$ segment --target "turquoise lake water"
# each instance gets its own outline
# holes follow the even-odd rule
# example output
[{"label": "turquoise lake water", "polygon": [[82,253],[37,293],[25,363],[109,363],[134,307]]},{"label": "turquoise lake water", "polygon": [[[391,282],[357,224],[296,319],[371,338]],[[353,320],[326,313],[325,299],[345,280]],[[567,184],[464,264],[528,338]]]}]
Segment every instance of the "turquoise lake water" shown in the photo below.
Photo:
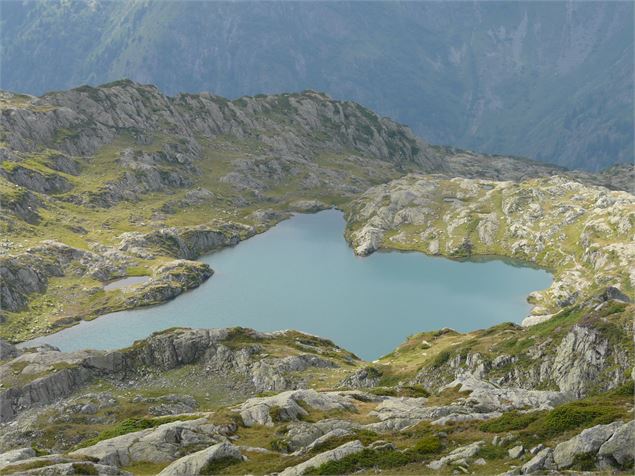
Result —
[{"label": "turquoise lake water", "polygon": [[462,331],[484,328],[505,321],[520,322],[531,308],[525,299],[529,292],[546,288],[551,284],[551,275],[543,270],[512,265],[501,261],[461,262],[426,256],[419,253],[382,252],[364,258],[356,257],[343,238],[344,222],[341,212],[331,210],[312,215],[298,215],[251,239],[203,258],[215,271],[214,276],[198,288],[160,306],[111,314],[30,342],[48,343],[66,350],[89,348],[106,349],[123,347],[156,331],[175,326],[202,328],[240,326],[266,331],[292,328],[328,338],[365,359],[372,360],[391,351],[413,333],[447,327]]}]

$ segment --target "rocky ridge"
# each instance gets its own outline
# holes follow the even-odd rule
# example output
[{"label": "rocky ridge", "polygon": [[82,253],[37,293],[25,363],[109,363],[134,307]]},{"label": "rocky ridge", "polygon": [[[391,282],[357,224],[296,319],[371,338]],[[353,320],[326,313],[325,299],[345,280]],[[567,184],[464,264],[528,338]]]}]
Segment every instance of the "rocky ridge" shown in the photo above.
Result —
[{"label": "rocky ridge", "polygon": [[[154,474],[177,475],[215,473],[344,474],[373,467],[424,474],[443,474],[446,469],[486,474],[534,474],[538,472],[573,469],[627,471],[633,460],[632,382],[578,401],[576,392],[524,389],[509,383],[498,385],[472,371],[439,388],[417,384],[417,371],[411,371],[412,382],[366,388],[329,390],[369,365],[329,342],[296,332],[263,334],[243,329],[190,330],[176,329],[153,335],[127,349],[112,352],[92,351],[65,353],[49,348],[18,350],[5,343],[1,371],[9,387],[3,393],[0,469],[4,474],[63,474],[67,471],[107,474],[134,474],[151,469]],[[195,380],[198,391],[225,388],[228,382],[240,390],[233,404],[184,395],[183,382]],[[405,368],[396,358],[407,349],[399,348],[394,355],[380,360],[380,376]],[[156,396],[156,383],[162,388],[160,397],[143,396],[146,389]],[[574,413],[578,415],[575,422],[560,419]],[[442,345],[429,337],[430,349]],[[168,395],[170,385],[176,386],[178,394]],[[391,371],[388,358],[395,360]]]}]

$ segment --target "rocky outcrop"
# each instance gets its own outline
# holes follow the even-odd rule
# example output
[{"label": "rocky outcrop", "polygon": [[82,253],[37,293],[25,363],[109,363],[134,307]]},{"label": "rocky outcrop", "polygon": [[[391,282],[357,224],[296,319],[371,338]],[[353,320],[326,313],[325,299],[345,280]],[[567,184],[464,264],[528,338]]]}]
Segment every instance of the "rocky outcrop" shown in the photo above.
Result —
[{"label": "rocky outcrop", "polygon": [[240,137],[259,137],[279,154],[312,155],[316,149],[335,151],[352,150],[388,161],[399,161],[442,166],[434,151],[414,136],[410,130],[353,103],[335,101],[323,94],[312,92],[274,96],[247,97],[232,101],[207,94],[181,94],[174,97],[166,97],[154,86],[140,85],[127,80],[95,88],[83,87],[64,92],[50,94],[4,112],[0,122],[0,127],[11,133],[10,146],[18,150],[29,151],[35,143],[57,148],[71,155],[92,155],[99,146],[112,140],[119,130],[138,131],[139,140],[151,133],[169,132],[190,140],[199,135],[213,137],[223,134],[231,134]]},{"label": "rocky outcrop", "polygon": [[22,386],[16,386],[0,392],[0,422],[6,422],[16,417],[19,413],[35,406],[46,405],[68,396],[92,380],[93,375],[88,369],[81,367],[66,368],[56,371],[54,367],[49,369],[52,373],[38,378]]},{"label": "rocky outcrop", "polygon": [[125,294],[125,308],[133,308],[162,303],[175,298],[187,290],[193,289],[199,286],[213,275],[213,271],[207,264],[195,261],[181,260],[176,260],[167,263],[157,268],[154,272],[154,277],[147,282],[137,286]]},{"label": "rocky outcrop", "polygon": [[11,311],[19,311],[25,308],[31,293],[45,293],[49,277],[59,277],[69,274],[75,276],[86,276],[96,279],[104,280],[108,279],[113,275],[123,275],[127,266],[130,262],[123,254],[115,252],[96,253],[76,248],[51,240],[47,240],[35,247],[30,248],[25,252],[17,255],[0,257],[0,295],[2,308]]},{"label": "rocky outcrop", "polygon": [[477,455],[480,449],[484,445],[484,441],[478,441],[471,444],[457,448],[445,456],[437,460],[431,462],[426,466],[433,470],[438,470],[447,465],[467,466],[470,459]]},{"label": "rocky outcrop", "polygon": [[148,259],[153,257],[153,254],[165,255],[185,259],[194,259],[204,254],[219,248],[236,245],[240,240],[250,236],[256,232],[253,228],[236,224],[227,224],[220,228],[212,228],[204,226],[161,229],[150,233],[129,232],[122,234],[119,249],[133,255]]},{"label": "rocky outcrop", "polygon": [[155,428],[131,433],[99,442],[94,445],[74,451],[68,454],[72,457],[83,457],[90,458],[102,464],[118,466],[125,466],[142,461],[146,462],[163,463],[174,461],[180,454],[183,448],[190,448],[194,446],[209,446],[224,440],[225,429],[212,424],[205,418],[195,420],[166,423]]},{"label": "rocky outcrop", "polygon": [[67,192],[73,188],[72,184],[68,180],[62,176],[51,172],[47,174],[15,164],[9,167],[5,166],[0,168],[0,175],[4,176],[9,181],[17,185],[36,192],[47,194],[57,194]]},{"label": "rocky outcrop", "polygon": [[[599,425],[585,430],[571,439],[557,445],[554,450],[553,457],[555,464],[558,468],[562,469],[571,467],[576,462],[576,458],[588,455],[596,455],[604,443],[606,443],[615,433],[617,429],[625,425],[621,422],[614,422],[607,425]],[[624,452],[625,446],[628,442],[628,438],[620,443]],[[627,432],[620,432],[625,435]],[[632,427],[627,428],[632,430]]]},{"label": "rocky outcrop", "polygon": [[21,448],[13,450],[0,454],[0,469],[6,465],[22,460],[30,458],[37,456],[35,452],[32,448],[28,447],[26,448]]},{"label": "rocky outcrop", "polygon": [[300,476],[304,474],[309,470],[313,468],[317,468],[326,463],[333,461],[338,461],[350,455],[361,452],[364,448],[363,444],[358,440],[353,440],[355,441],[348,442],[332,450],[324,452],[298,465],[287,468],[280,473],[280,476]]},{"label": "rocky outcrop", "polygon": [[[481,353],[475,352],[454,352],[440,365],[424,365],[411,382],[435,389],[472,378],[477,381],[488,380],[506,392],[511,388],[530,389],[540,386],[559,390],[556,394],[567,395],[566,399],[579,398],[593,392],[604,391],[621,386],[627,379],[632,365],[633,357],[629,343],[632,338],[632,328],[624,318],[612,317],[610,329],[606,327],[607,318],[602,316],[602,309],[617,305],[616,309],[622,309],[615,300],[585,308],[572,310],[580,315],[580,322],[562,326],[560,335],[544,336],[536,340],[524,355],[512,355],[496,352]],[[504,342],[510,335],[499,335]],[[525,332],[515,334],[522,338]],[[624,308],[625,317],[630,311]]]},{"label": "rocky outcrop", "polygon": [[538,410],[551,409],[558,405],[574,399],[574,395],[570,392],[563,392],[532,390],[528,390],[520,388],[501,388],[489,382],[481,380],[469,374],[464,374],[446,386],[446,388],[454,388],[458,386],[460,392],[470,392],[469,396],[465,398],[466,403],[482,410],[497,411],[507,411],[528,408]]},{"label": "rocky outcrop", "polygon": [[373,367],[365,367],[349,375],[339,383],[339,386],[345,388],[369,388],[376,387],[379,383],[382,375],[381,371]]},{"label": "rocky outcrop", "polygon": [[380,432],[400,431],[413,426],[423,421],[428,421],[436,425],[443,425],[455,422],[462,422],[478,420],[486,420],[499,417],[505,411],[530,409],[534,410],[550,409],[575,397],[571,394],[558,392],[527,390],[519,388],[500,388],[491,383],[478,379],[471,375],[467,374],[448,384],[445,388],[456,388],[461,392],[469,392],[468,396],[460,398],[452,405],[436,406],[428,406],[426,398],[390,397],[383,397],[383,401],[369,414],[378,418],[381,422],[368,424],[365,428]]},{"label": "rocky outcrop", "polygon": [[19,352],[17,348],[13,345],[6,341],[0,338],[0,360],[5,360],[14,358],[18,356]]},{"label": "rocky outcrop", "polygon": [[276,443],[277,449],[287,452],[295,452],[304,453],[321,444],[331,439],[349,435],[362,426],[347,420],[335,419],[325,419],[314,423],[310,423],[301,421],[293,421],[288,423],[286,431],[283,436]]},{"label": "rocky outcrop", "polygon": [[[177,329],[169,332],[157,333],[145,340],[136,342],[131,348],[115,351],[84,351],[67,353],[45,347],[37,352],[27,352],[0,365],[0,375],[5,376],[4,383],[12,386],[0,392],[0,421],[4,422],[15,418],[18,414],[36,406],[46,405],[68,396],[97,377],[107,377],[117,379],[132,379],[145,376],[150,372],[162,372],[185,365],[204,364],[206,372],[226,376],[242,382],[253,393],[271,390],[279,391],[302,386],[304,381],[296,376],[307,369],[336,367],[337,363],[332,360],[308,353],[283,357],[268,357],[259,342],[264,344],[286,335],[282,333],[263,334],[247,329],[217,329],[205,330]],[[307,390],[288,394],[289,407],[295,397],[322,409],[329,408],[329,402],[337,407],[350,408],[349,398],[335,394],[326,396]],[[237,337],[246,341],[237,349],[232,348],[232,339]],[[326,348],[336,348],[331,342],[323,341]],[[21,368],[20,373],[14,374],[14,368]],[[297,412],[305,412],[303,408],[298,407]]]},{"label": "rocky outcrop", "polygon": [[97,464],[89,461],[73,462],[60,463],[19,472],[19,474],[37,476],[60,476],[84,474],[91,474],[107,476],[131,476],[132,474],[119,468],[107,465]]},{"label": "rocky outcrop", "polygon": [[42,200],[35,194],[25,188],[14,185],[13,189],[8,193],[4,190],[0,190],[0,200],[2,200],[2,208],[5,213],[4,216],[0,216],[0,218],[7,228],[7,231],[12,231],[16,226],[15,220],[22,220],[31,225],[36,225],[40,223],[41,217],[38,210],[43,206]]},{"label": "rocky outcrop", "polygon": [[220,443],[197,452],[188,455],[175,461],[169,465],[158,474],[161,476],[187,476],[199,474],[206,466],[215,461],[220,460],[226,461],[229,460],[242,461],[243,457],[240,452],[239,448],[229,443]]},{"label": "rocky outcrop", "polygon": [[310,415],[305,407],[327,412],[337,410],[354,411],[355,407],[349,398],[334,392],[324,393],[319,393],[314,390],[297,390],[284,392],[271,397],[253,398],[246,401],[239,407],[238,411],[245,426],[262,425],[272,426],[275,422],[286,421],[296,421],[301,418]]}]

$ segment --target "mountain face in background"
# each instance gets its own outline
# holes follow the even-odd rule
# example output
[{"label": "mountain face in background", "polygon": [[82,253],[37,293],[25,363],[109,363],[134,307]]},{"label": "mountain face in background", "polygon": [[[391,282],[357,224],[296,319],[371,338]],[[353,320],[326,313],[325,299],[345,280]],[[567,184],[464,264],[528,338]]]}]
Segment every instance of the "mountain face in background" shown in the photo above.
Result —
[{"label": "mountain face in background", "polygon": [[629,3],[586,2],[440,3],[333,3],[114,2],[72,1],[6,2],[1,4],[2,88],[36,94],[83,84],[97,84],[126,77],[157,85],[167,93],[208,91],[228,97],[309,89],[322,90],[337,98],[355,100],[412,127],[414,131],[432,143],[450,144],[492,153],[521,155],[566,166],[596,170],[614,163],[633,161],[633,5]]}]

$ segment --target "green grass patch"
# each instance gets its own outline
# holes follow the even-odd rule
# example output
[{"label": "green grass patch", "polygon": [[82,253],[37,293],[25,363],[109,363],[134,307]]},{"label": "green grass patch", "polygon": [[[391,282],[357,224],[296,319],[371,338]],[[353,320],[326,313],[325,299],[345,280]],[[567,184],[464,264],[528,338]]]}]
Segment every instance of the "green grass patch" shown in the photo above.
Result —
[{"label": "green grass patch", "polygon": [[440,352],[432,359],[431,366],[434,368],[438,368],[445,364],[450,359],[451,355],[452,355],[450,351],[444,350]]},{"label": "green grass patch", "polygon": [[79,475],[87,475],[85,476],[94,475],[99,475],[98,470],[92,464],[79,462],[77,463],[72,463],[72,467],[74,474]]},{"label": "green grass patch", "polygon": [[422,385],[416,384],[418,385],[412,385],[392,387],[376,387],[368,390],[368,394],[369,393],[380,396],[407,397],[430,397],[430,392],[425,389]]},{"label": "green grass patch", "polygon": [[500,459],[504,459],[508,457],[507,449],[501,446],[495,446],[491,444],[486,444],[479,449],[479,456],[483,458],[488,461]]},{"label": "green grass patch", "polygon": [[498,433],[524,429],[543,415],[544,415],[544,412],[521,413],[515,411],[506,413],[499,417],[488,421],[480,425],[480,430],[485,432],[494,433]]},{"label": "green grass patch", "polygon": [[212,461],[206,464],[201,470],[199,474],[204,475],[213,475],[222,474],[223,470],[233,465],[241,462],[241,460],[236,458],[230,457],[224,457]]},{"label": "green grass patch", "polygon": [[319,467],[310,470],[305,474],[324,475],[351,474],[368,468],[379,469],[390,469],[400,467],[409,464],[419,462],[433,455],[437,454],[442,450],[443,446],[439,438],[435,436],[428,436],[418,441],[413,447],[403,451],[399,451],[391,449],[377,450],[367,448],[358,453],[350,455],[338,461],[332,461],[324,464]]},{"label": "green grass patch", "polygon": [[611,406],[592,404],[581,401],[577,401],[562,405],[549,412],[542,418],[537,420],[528,427],[527,431],[532,432],[545,437],[552,437],[574,429],[581,429],[590,427],[601,424],[606,424],[616,420],[622,416],[623,412]]}]

